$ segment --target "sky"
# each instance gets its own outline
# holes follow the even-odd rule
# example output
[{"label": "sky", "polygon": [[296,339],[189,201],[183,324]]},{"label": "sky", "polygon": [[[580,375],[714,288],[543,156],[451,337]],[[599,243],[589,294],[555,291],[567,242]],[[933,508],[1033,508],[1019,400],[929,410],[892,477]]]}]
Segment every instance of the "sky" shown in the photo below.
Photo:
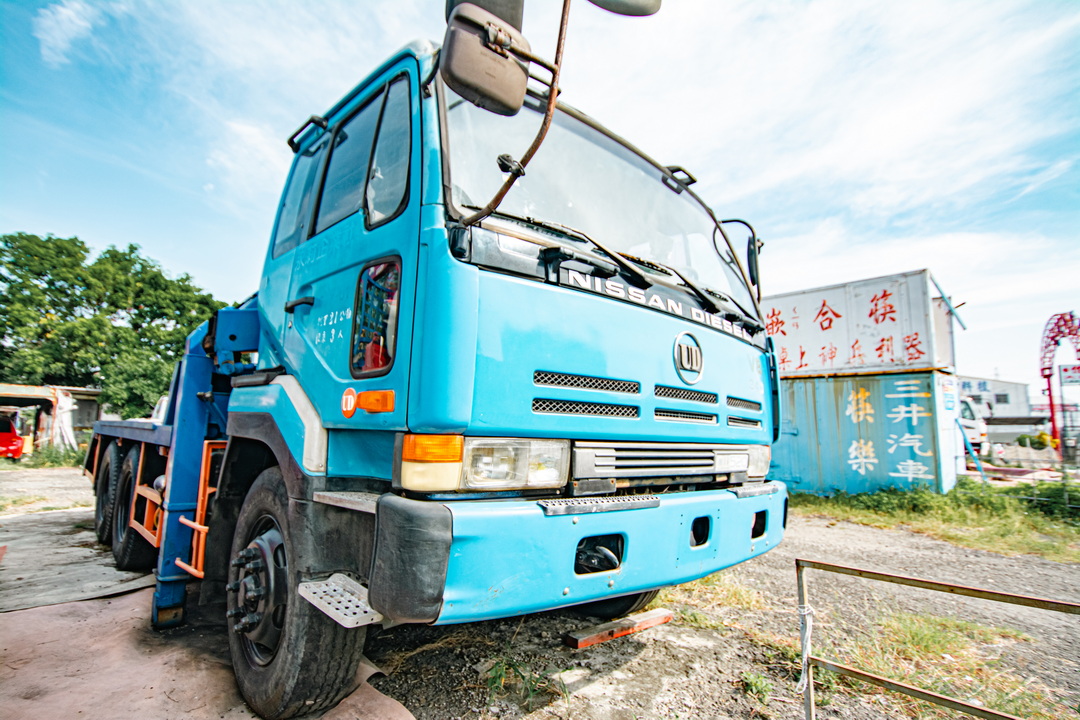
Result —
[{"label": "sky", "polygon": [[[769,295],[929,267],[969,328],[955,330],[959,374],[1030,383],[1033,400],[1040,397],[1039,348],[1043,327],[1052,314],[1080,310],[1080,2],[1069,0],[668,0],[652,18],[619,17],[577,0],[573,1],[562,80],[563,100],[583,110],[664,164],[684,165],[700,180],[695,189],[723,217],[747,218],[766,242],[762,257],[763,288]],[[291,158],[285,140],[309,115],[324,112],[391,53],[415,38],[440,40],[445,27],[441,0],[253,0],[162,2],[158,0],[0,0],[0,231],[78,236],[96,250],[135,243],[174,275],[187,274],[222,301],[239,301],[256,290],[275,209]],[[554,56],[558,2],[527,2],[523,30],[535,52]],[[1057,363],[1080,362],[1068,347],[1060,348]]]}]

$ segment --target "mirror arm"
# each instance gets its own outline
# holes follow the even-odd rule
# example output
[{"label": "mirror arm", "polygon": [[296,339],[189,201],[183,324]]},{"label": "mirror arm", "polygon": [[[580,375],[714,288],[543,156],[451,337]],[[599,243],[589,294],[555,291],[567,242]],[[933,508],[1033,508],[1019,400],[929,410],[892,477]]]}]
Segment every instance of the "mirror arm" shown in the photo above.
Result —
[{"label": "mirror arm", "polygon": [[[485,207],[461,221],[466,226],[474,225],[494,212],[519,177],[524,174],[524,169],[538,150],[545,137],[553,119],[559,92],[558,85],[567,28],[570,0],[564,0],[554,63],[549,66],[545,63],[541,66],[551,71],[552,75],[546,112],[542,123],[537,135],[513,171],[506,179],[497,193]],[[517,54],[523,52],[516,48],[510,48]]]},{"label": "mirror arm", "polygon": [[[733,218],[719,221],[718,225],[729,224],[740,224],[744,226],[749,230],[756,254],[760,248],[760,241],[756,234],[756,232],[750,223],[741,219]],[[759,303],[762,296],[760,284],[760,276],[758,282],[753,285],[756,291],[756,298]],[[722,228],[720,233],[724,234]],[[757,273],[760,275],[760,268]]]}]

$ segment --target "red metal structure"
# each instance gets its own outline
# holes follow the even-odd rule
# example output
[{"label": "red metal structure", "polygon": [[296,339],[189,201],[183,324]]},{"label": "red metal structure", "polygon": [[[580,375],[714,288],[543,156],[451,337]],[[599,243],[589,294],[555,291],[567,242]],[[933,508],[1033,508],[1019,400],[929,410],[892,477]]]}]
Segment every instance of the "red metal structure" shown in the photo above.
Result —
[{"label": "red metal structure", "polygon": [[1078,360],[1080,360],[1080,322],[1073,312],[1054,314],[1047,323],[1044,330],[1041,347],[1041,376],[1046,379],[1050,408],[1052,437],[1060,442],[1060,431],[1058,425],[1052,386],[1055,353],[1062,340],[1067,339],[1071,341]]}]

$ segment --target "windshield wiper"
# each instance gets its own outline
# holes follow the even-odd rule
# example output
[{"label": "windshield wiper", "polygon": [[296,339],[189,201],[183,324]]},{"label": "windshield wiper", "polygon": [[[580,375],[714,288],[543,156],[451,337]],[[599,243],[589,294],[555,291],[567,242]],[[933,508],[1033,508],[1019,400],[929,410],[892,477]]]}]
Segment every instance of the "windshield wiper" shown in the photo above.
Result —
[{"label": "windshield wiper", "polygon": [[720,308],[704,290],[682,273],[672,266],[655,263],[658,266],[669,272],[675,276],[697,296],[703,308],[707,311],[714,314],[720,311]]},{"label": "windshield wiper", "polygon": [[[519,216],[501,211],[492,211],[492,215],[522,222],[553,231],[569,238],[588,243],[609,257],[628,277],[630,284],[642,289],[651,287],[653,283],[649,280],[645,274],[619,253],[608,248],[584,232],[580,230],[554,222],[526,216]],[[549,253],[550,257],[545,259],[552,259],[558,253]]]}]

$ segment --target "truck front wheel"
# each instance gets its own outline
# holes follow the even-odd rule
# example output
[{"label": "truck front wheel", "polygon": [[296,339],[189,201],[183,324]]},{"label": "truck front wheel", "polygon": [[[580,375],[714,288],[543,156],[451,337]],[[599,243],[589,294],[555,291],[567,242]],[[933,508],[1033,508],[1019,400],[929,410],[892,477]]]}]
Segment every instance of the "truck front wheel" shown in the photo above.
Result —
[{"label": "truck front wheel", "polygon": [[609,620],[625,616],[643,608],[651,602],[658,594],[659,590],[645,592],[590,602],[574,607],[574,610],[584,615]]},{"label": "truck front wheel", "polygon": [[247,702],[261,717],[273,720],[321,711],[333,706],[355,689],[366,634],[364,628],[347,629],[335,622],[298,595],[299,570],[305,563],[297,556],[289,521],[289,501],[280,469],[275,466],[261,472],[246,496],[238,518],[231,548],[227,605],[230,650],[238,687]]}]

